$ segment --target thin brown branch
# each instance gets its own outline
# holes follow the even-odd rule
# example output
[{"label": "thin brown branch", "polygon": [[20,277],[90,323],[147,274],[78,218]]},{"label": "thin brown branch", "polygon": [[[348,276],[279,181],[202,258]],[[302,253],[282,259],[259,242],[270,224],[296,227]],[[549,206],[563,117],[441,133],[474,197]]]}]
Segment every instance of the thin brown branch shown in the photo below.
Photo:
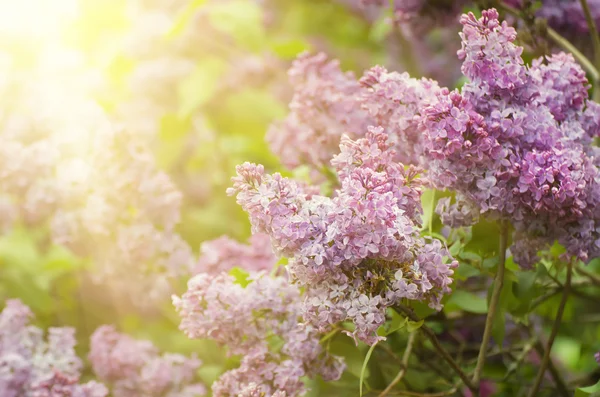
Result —
[{"label": "thin brown branch", "polygon": [[550,356],[552,347],[559,330],[568,296],[571,288],[571,284],[573,265],[573,261],[569,261],[567,268],[567,275],[563,290],[563,295],[557,311],[554,323],[548,341],[547,341],[543,357],[536,378],[528,396],[531,397],[535,397],[538,392],[546,370],[550,362]]},{"label": "thin brown branch", "polygon": [[[440,356],[448,363],[453,370],[460,378],[469,389],[475,393],[477,392],[477,388],[473,384],[469,378],[443,346],[442,346],[434,332],[427,325],[423,324],[419,329],[427,336]],[[411,321],[418,322],[422,320],[408,308],[402,305],[396,305],[395,308],[406,315]]]},{"label": "thin brown branch", "polygon": [[407,371],[408,363],[413,346],[415,340],[416,332],[410,333],[406,348],[403,354],[402,359],[402,366],[396,377],[390,383],[379,395],[379,397],[383,397],[387,395],[393,388],[396,385],[401,381]]}]

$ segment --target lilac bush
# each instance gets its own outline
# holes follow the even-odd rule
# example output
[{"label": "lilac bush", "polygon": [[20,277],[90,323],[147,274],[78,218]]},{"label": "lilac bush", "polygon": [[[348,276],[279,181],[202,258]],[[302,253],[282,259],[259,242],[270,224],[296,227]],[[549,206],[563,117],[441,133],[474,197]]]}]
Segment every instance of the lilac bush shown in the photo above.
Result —
[{"label": "lilac bush", "polygon": [[[600,391],[598,325],[600,273],[600,104],[600,34],[593,24],[600,22],[596,0],[532,1],[484,1],[393,0],[320,1],[246,0],[208,1],[134,0],[105,6],[120,16],[110,19],[110,32],[93,23],[60,33],[91,53],[76,55],[58,45],[16,40],[0,52],[0,137],[0,299],[0,396],[14,397],[182,397],[451,396],[587,397]],[[97,14],[97,25],[103,25],[102,8],[82,0],[74,14]],[[38,312],[36,326],[32,310],[13,296],[20,296]],[[230,199],[214,200],[217,190]],[[288,65],[288,85],[281,81]]]}]

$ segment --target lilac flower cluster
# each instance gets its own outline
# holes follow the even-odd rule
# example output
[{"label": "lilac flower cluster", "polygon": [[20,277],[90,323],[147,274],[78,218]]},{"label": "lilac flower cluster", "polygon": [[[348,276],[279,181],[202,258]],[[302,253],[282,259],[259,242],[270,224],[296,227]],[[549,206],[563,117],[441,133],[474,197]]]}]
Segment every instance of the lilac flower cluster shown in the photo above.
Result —
[{"label": "lilac flower cluster", "polygon": [[211,387],[214,397],[249,397],[258,396],[291,397],[303,395],[306,391],[302,378],[306,376],[312,377],[319,375],[326,380],[338,380],[345,367],[340,358],[328,354],[319,343],[320,334],[312,327],[300,324],[301,304],[300,290],[282,277],[269,277],[260,272],[251,274],[249,285],[244,287],[236,282],[234,278],[224,273],[219,275],[199,274],[188,281],[188,290],[181,298],[173,297],[174,304],[182,318],[180,328],[191,338],[209,338],[228,347],[230,354],[241,355],[240,367],[225,372]]},{"label": "lilac flower cluster", "polygon": [[226,236],[223,236],[217,239],[205,242],[201,245],[200,252],[200,257],[193,273],[206,273],[214,275],[231,270],[234,267],[240,267],[251,272],[271,269],[275,266],[277,259],[272,250],[269,235],[258,233],[251,236],[248,245],[240,243]]},{"label": "lilac flower cluster", "polygon": [[151,342],[136,340],[126,335],[118,333],[113,326],[104,326],[98,327],[92,336],[89,357],[94,372],[98,378],[111,387],[111,395],[115,397],[195,397],[204,395],[206,391],[204,386],[200,383],[195,383],[196,371],[201,364],[200,360],[170,353],[161,354]]},{"label": "lilac flower cluster", "polygon": [[496,214],[511,220],[516,230],[512,253],[521,265],[530,266],[536,261],[536,251],[558,239],[572,255],[584,261],[600,254],[600,235],[597,230],[598,204],[600,197],[597,151],[590,143],[599,130],[599,105],[587,99],[588,84],[584,72],[569,54],[560,53],[535,61],[528,68],[521,57],[522,48],[515,45],[516,31],[505,22],[500,23],[495,9],[485,11],[479,20],[471,13],[463,16],[462,48],[458,55],[463,61],[462,71],[469,80],[460,92],[443,89],[438,96],[439,102],[423,110],[423,160],[428,166],[428,177],[438,189],[449,188],[460,193],[456,206],[445,202],[441,205],[454,214],[451,223],[456,224],[460,217],[467,222],[475,219],[472,208],[479,208],[481,213]]},{"label": "lilac flower cluster", "polygon": [[361,107],[366,110],[371,117],[370,125],[383,127],[388,136],[389,141],[393,146],[396,153],[393,160],[406,164],[418,164],[419,160],[420,144],[422,132],[416,116],[421,109],[437,101],[437,94],[440,90],[436,81],[424,78],[420,79],[411,78],[407,73],[388,72],[384,67],[376,66],[365,72],[360,81],[363,90],[358,101]]},{"label": "lilac flower cluster", "polygon": [[326,56],[321,53],[313,56],[304,53],[295,62],[289,73],[295,92],[290,108],[291,112],[285,120],[272,126],[267,136],[273,151],[278,154],[285,165],[291,168],[307,164],[319,169],[327,165],[334,154],[338,153],[340,139],[344,134],[354,139],[364,136],[368,125],[384,127],[397,153],[396,160],[405,163],[416,163],[415,152],[411,147],[418,144],[420,133],[418,125],[414,119],[420,109],[436,99],[436,94],[440,89],[434,80],[410,78],[407,73],[388,72],[383,68],[378,66],[367,71],[358,82],[351,73],[344,73],[340,70],[338,61],[327,61]]},{"label": "lilac flower cluster", "polygon": [[[580,0],[545,0],[541,3],[541,7],[536,12],[536,16],[547,19],[549,25],[560,31],[582,33],[588,33],[589,29],[582,5]],[[600,23],[600,1],[596,0],[587,0],[592,17],[595,21],[598,27]],[[515,7],[522,7],[524,1],[520,0],[510,0],[506,2]]]},{"label": "lilac flower cluster", "polygon": [[105,386],[94,381],[83,384],[78,383],[83,362],[75,355],[74,347],[76,343],[74,335],[75,331],[71,328],[49,328],[46,341],[43,330],[29,324],[33,316],[29,308],[18,300],[8,300],[4,309],[0,314],[0,394],[4,397],[103,397],[107,396],[108,392]]},{"label": "lilac flower cluster", "polygon": [[[176,276],[188,273],[194,260],[191,248],[173,229],[179,221],[182,196],[167,174],[158,169],[153,153],[139,135],[119,128],[84,88],[81,93],[72,89],[51,71],[40,72],[43,76],[24,83],[11,74],[17,73],[9,69],[10,92],[12,100],[11,111],[0,116],[0,133],[4,143],[0,149],[0,230],[7,233],[16,224],[49,229],[53,242],[67,247],[78,255],[92,259],[98,270],[95,277],[100,281],[111,280],[110,286],[118,293],[130,294],[129,299],[139,303],[138,295],[151,290],[164,297],[169,295],[168,282],[150,273],[159,269],[163,275]],[[131,283],[131,277],[137,278],[140,283]],[[134,292],[133,286],[141,288]]]},{"label": "lilac flower cluster", "polygon": [[[392,5],[393,5],[394,19],[401,24],[409,23],[411,29],[422,33],[429,30],[433,27],[449,25],[456,22],[458,16],[461,12],[464,5],[469,2],[465,0],[454,0],[450,1],[440,0],[393,0]],[[386,0],[361,0],[362,4],[366,7],[390,8],[390,1]]]},{"label": "lilac flower cluster", "polygon": [[344,135],[340,145],[341,152],[332,161],[341,185],[332,198],[316,195],[307,195],[299,184],[278,174],[266,175],[262,166],[246,163],[238,167],[233,188],[229,188],[228,194],[237,194],[237,201],[250,215],[253,231],[270,234],[274,249],[279,253],[290,258],[288,269],[294,281],[307,288],[307,296],[303,310],[305,319],[323,332],[338,322],[349,320],[357,327],[352,336],[371,344],[380,339],[376,331],[385,321],[385,311],[403,298],[426,301],[433,307],[439,309],[441,297],[450,291],[452,271],[457,262],[447,263],[448,252],[437,239],[427,243],[419,234],[421,209],[420,198],[420,184],[413,166],[407,169],[395,161],[396,154],[382,128],[369,127],[366,137],[354,141]]},{"label": "lilac flower cluster", "polygon": [[304,164],[309,164],[319,169],[327,165],[332,154],[336,152],[341,136],[346,134],[352,137],[360,136],[368,124],[368,115],[356,105],[357,96],[361,89],[353,74],[349,72],[341,72],[338,61],[329,61],[324,53],[320,53],[314,56],[304,53],[296,59],[288,73],[290,81],[294,89],[294,96],[289,106],[291,112],[285,120],[272,126],[267,133],[267,138],[273,151],[279,155],[284,165],[291,168]]}]

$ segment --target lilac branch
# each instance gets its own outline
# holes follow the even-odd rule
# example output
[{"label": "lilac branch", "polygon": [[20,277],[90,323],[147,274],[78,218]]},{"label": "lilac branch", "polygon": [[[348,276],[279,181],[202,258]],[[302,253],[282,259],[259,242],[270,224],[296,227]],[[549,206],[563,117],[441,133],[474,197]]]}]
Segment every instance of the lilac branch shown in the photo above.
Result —
[{"label": "lilac branch", "polygon": [[546,344],[544,355],[533,386],[528,396],[531,397],[535,397],[538,392],[545,373],[545,371],[549,364],[550,360],[550,355],[552,347],[560,326],[566,303],[571,287],[571,282],[573,266],[572,260],[567,264],[567,274],[565,283],[563,288],[563,294],[549,338]]},{"label": "lilac branch", "polygon": [[500,222],[499,262],[498,269],[494,281],[494,285],[490,301],[490,304],[483,334],[481,345],[475,370],[473,377],[473,382],[476,387],[478,387],[480,380],[482,371],[485,364],[487,350],[491,335],[495,315],[504,282],[506,252],[508,239],[508,223],[505,219]]}]

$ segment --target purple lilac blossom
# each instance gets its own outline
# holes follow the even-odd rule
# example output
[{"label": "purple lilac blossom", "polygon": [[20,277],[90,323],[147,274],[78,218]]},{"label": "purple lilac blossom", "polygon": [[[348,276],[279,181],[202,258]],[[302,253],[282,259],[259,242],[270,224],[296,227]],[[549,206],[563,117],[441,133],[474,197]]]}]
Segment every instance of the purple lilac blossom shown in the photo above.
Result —
[{"label": "purple lilac blossom", "polygon": [[273,125],[266,135],[273,151],[279,155],[284,165],[290,168],[294,168],[302,164],[309,164],[319,169],[328,164],[332,154],[337,150],[341,135],[347,134],[353,137],[359,136],[368,123],[368,116],[357,104],[357,97],[361,89],[359,83],[351,72],[342,72],[338,61],[329,61],[323,52],[313,56],[305,52],[296,59],[288,73],[290,81],[294,89],[294,96],[289,106],[290,112],[286,119]]},{"label": "purple lilac blossom", "polygon": [[93,370],[97,377],[111,387],[112,397],[195,397],[204,395],[206,391],[204,385],[195,382],[196,372],[202,362],[195,357],[189,358],[179,354],[168,353],[160,354],[158,350],[150,341],[136,340],[126,335],[118,333],[113,326],[105,326],[98,327],[92,336],[89,357]]},{"label": "purple lilac blossom", "polygon": [[[598,105],[588,99],[588,84],[584,72],[570,54],[559,53],[548,57],[545,63],[540,59],[526,67],[521,56],[523,49],[515,45],[516,31],[505,22],[499,23],[497,10],[484,11],[480,20],[470,13],[463,16],[462,48],[458,54],[463,61],[462,72],[469,79],[460,92],[443,89],[439,95],[439,102],[423,110],[424,141],[423,146],[423,161],[428,165],[428,177],[437,188],[454,190],[461,195],[457,206],[477,206],[481,212],[510,219],[515,229],[511,251],[518,263],[526,267],[532,266],[537,259],[536,252],[557,240],[566,247],[569,254],[586,261],[600,254],[600,235],[597,224],[600,195],[597,149],[589,144],[598,132]],[[441,204],[456,215],[464,212],[446,202]],[[474,219],[466,209],[465,220]]]},{"label": "purple lilac blossom", "polygon": [[[585,33],[589,33],[589,27],[580,0],[544,0],[535,14],[538,17],[547,19],[549,25],[560,31],[570,32]],[[595,21],[597,27],[600,26],[600,0],[587,0],[592,17]],[[508,4],[515,7],[522,7],[523,3],[522,0],[507,0]]]},{"label": "purple lilac blossom", "polygon": [[308,290],[303,310],[306,321],[324,331],[340,321],[351,320],[356,327],[352,337],[371,344],[382,338],[375,332],[385,321],[385,309],[404,299],[427,301],[432,308],[441,309],[441,297],[450,291],[451,278],[456,261],[447,262],[448,253],[438,240],[427,241],[418,235],[422,210],[420,202],[421,186],[415,167],[406,168],[394,160],[396,155],[383,129],[369,127],[366,137],[354,141],[345,135],[340,145],[341,152],[331,162],[338,175],[340,187],[331,198],[317,195],[307,196],[299,184],[278,174],[266,175],[262,166],[248,163],[237,167],[238,176],[233,178],[234,186],[228,190],[228,194],[236,194],[238,202],[249,214],[254,232],[269,233],[275,252],[290,258],[288,269],[293,280]]},{"label": "purple lilac blossom", "polygon": [[254,396],[277,397],[292,397],[304,395],[306,391],[302,378],[319,375],[325,380],[338,380],[345,367],[341,359],[326,352],[319,343],[320,335],[314,327],[300,323],[302,302],[300,289],[281,277],[269,277],[263,272],[250,274],[250,283],[244,287],[236,282],[234,278],[224,273],[219,275],[199,274],[188,281],[188,291],[180,297],[173,297],[173,302],[182,319],[180,327],[189,338],[209,338],[227,347],[230,354],[242,356],[239,367],[225,372],[212,386],[213,397],[250,397]]},{"label": "purple lilac blossom", "polygon": [[105,386],[93,381],[83,384],[78,383],[81,372],[82,363],[75,353],[74,347],[76,343],[74,329],[66,327],[62,328],[49,328],[46,339],[42,330],[29,324],[34,315],[28,307],[18,300],[8,300],[4,309],[0,314],[0,395],[4,397],[103,397],[107,396],[108,392]]},{"label": "purple lilac blossom", "polygon": [[195,268],[194,274],[201,273],[207,273],[216,275],[222,272],[226,272],[230,270],[234,267],[241,267],[248,271],[254,271],[269,270],[273,268],[277,262],[277,258],[273,252],[270,242],[269,235],[258,233],[251,236],[249,240],[249,244],[242,244],[226,236],[223,236],[213,240],[205,242],[201,245],[200,252],[200,256]]},{"label": "purple lilac blossom", "polygon": [[358,82],[351,73],[343,73],[340,69],[337,61],[327,61],[326,56],[322,53],[312,56],[303,53],[295,62],[289,73],[296,93],[290,107],[291,112],[286,119],[273,125],[266,136],[271,148],[281,159],[284,165],[291,168],[306,164],[321,170],[339,150],[340,139],[344,134],[354,139],[364,136],[368,125],[384,127],[396,151],[396,160],[405,163],[416,163],[415,150],[413,146],[417,145],[421,133],[414,118],[421,108],[437,100],[436,94],[441,90],[435,81],[423,78],[419,79],[410,78],[407,73],[388,72],[385,68],[377,66],[367,71]]}]

